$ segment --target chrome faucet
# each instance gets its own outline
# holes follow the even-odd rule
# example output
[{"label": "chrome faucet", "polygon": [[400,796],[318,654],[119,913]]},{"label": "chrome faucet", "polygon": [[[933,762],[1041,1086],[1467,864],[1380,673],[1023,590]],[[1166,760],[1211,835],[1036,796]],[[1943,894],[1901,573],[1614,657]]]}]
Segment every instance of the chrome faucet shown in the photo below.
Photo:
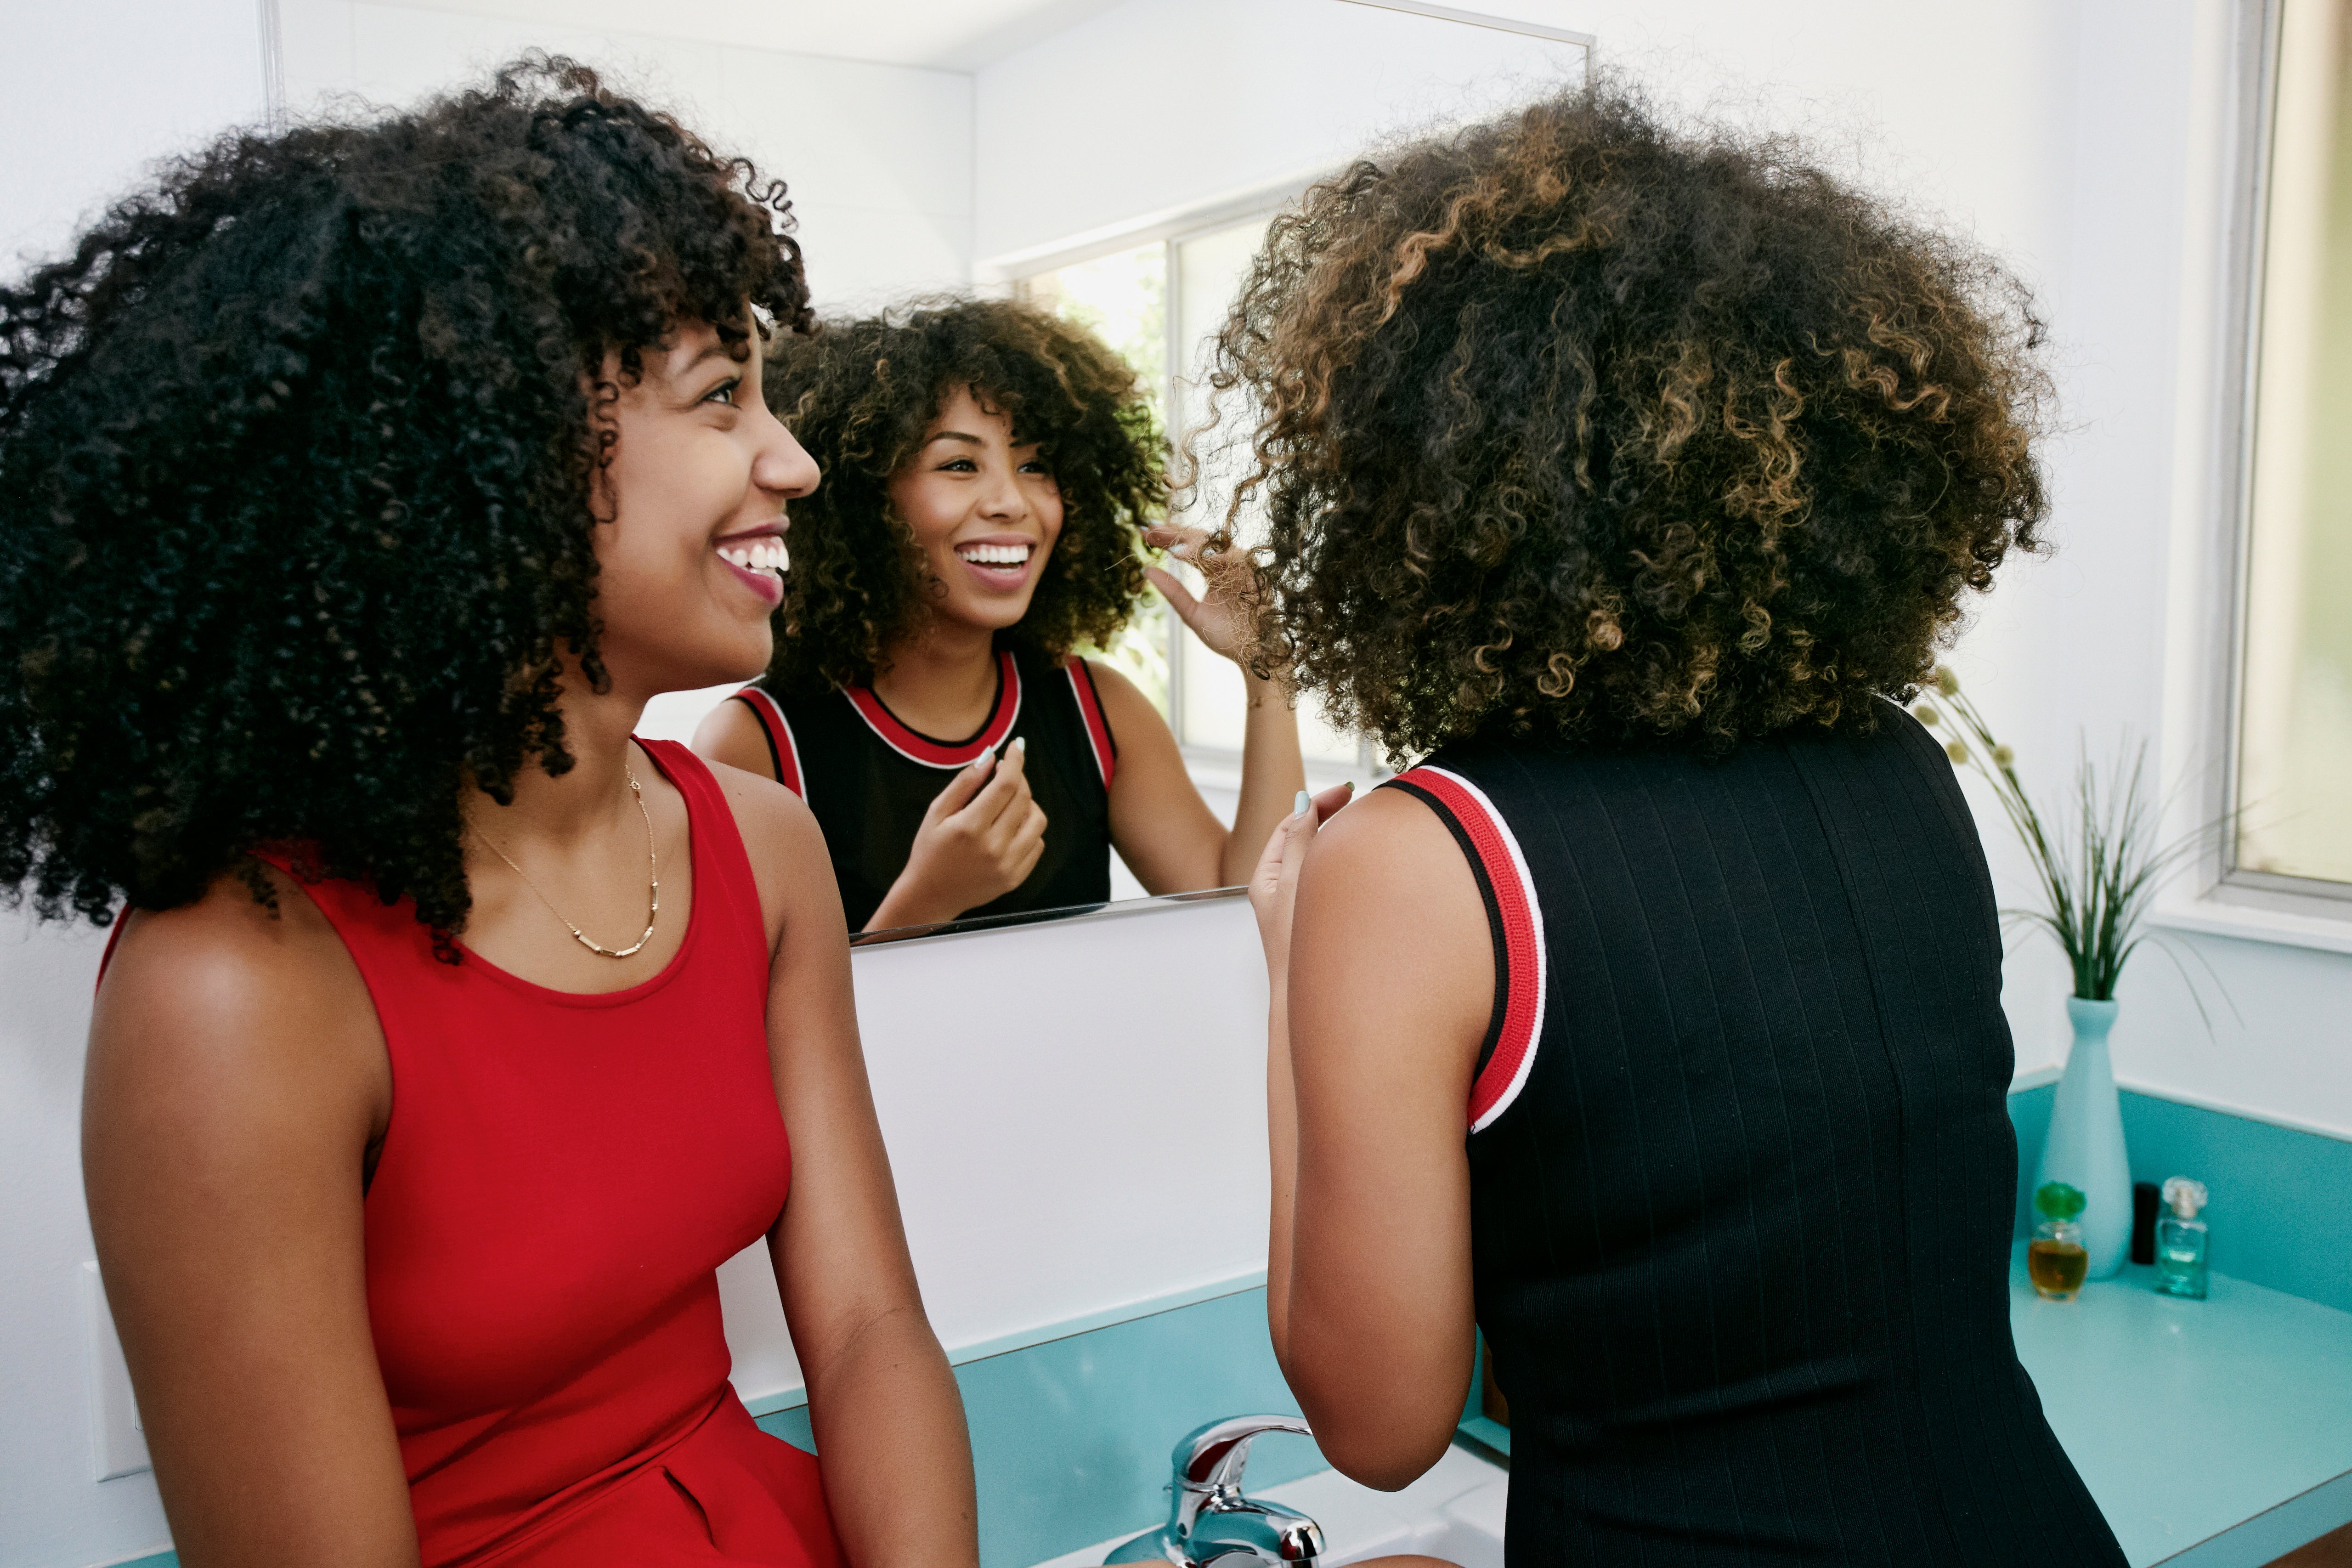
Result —
[{"label": "chrome faucet", "polygon": [[1285,1432],[1311,1436],[1311,1429],[1302,1417],[1267,1415],[1230,1417],[1200,1427],[1177,1443],[1172,1455],[1174,1475],[1169,1523],[1120,1545],[1106,1561],[1108,1564],[1163,1562],[1195,1568],[1216,1563],[1226,1568],[1245,1568],[1249,1564],[1312,1564],[1325,1549],[1320,1531],[1314,1519],[1281,1505],[1248,1499],[1241,1489],[1250,1444],[1262,1432]]}]

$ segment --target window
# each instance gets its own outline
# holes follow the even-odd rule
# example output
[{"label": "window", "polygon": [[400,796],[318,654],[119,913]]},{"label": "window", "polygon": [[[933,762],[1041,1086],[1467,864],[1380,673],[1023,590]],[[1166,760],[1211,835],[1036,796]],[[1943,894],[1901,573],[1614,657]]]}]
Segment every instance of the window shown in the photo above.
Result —
[{"label": "window", "polygon": [[2352,0],[2272,0],[2268,134],[2256,182],[2258,244],[2253,281],[2240,668],[2235,708],[2233,828],[2228,880],[2243,887],[2352,899]]},{"label": "window", "polygon": [[[1092,331],[1136,369],[1155,414],[1165,426],[1168,388],[1165,360],[1167,341],[1164,246],[1157,243],[1113,253],[1020,280],[1019,296]],[[1165,715],[1171,712],[1173,616],[1155,594],[1143,611],[1105,648],[1093,651],[1131,679]]]},{"label": "window", "polygon": [[[1265,234],[1270,212],[1261,211],[1237,220],[1220,221],[1135,248],[1119,250],[1021,279],[1020,295],[1097,331],[1142,374],[1164,426],[1178,447],[1205,421],[1204,355]],[[1246,715],[1244,682],[1237,667],[1208,649],[1154,596],[1150,607],[1103,655],[1150,693],[1165,714],[1196,775],[1229,775],[1239,767]],[[1301,745],[1311,773],[1319,777],[1369,777],[1380,770],[1370,743],[1330,728],[1309,696],[1301,700]]]}]

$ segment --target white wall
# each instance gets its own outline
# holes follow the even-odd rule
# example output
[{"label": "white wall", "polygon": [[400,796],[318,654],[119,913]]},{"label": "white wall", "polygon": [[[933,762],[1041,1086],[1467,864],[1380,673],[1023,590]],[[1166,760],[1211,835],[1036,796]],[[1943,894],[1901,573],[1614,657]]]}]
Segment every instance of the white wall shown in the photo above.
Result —
[{"label": "white wall", "polygon": [[149,162],[200,143],[231,123],[259,119],[263,100],[258,28],[254,0],[78,0],[72,5],[12,5],[6,16],[12,70],[0,110],[0,271],[14,273],[27,256],[48,259],[60,252],[80,222],[131,188]]},{"label": "white wall", "polygon": [[984,262],[1063,243],[1088,232],[1326,171],[1382,134],[1480,114],[1583,70],[1580,47],[1331,0],[1128,0],[1127,4],[980,70],[975,108],[975,253]]},{"label": "white wall", "polygon": [[[2230,131],[2231,5],[2223,0],[2016,0],[1963,7],[1889,7],[1857,0],[1814,0],[1801,7],[1685,0],[1671,5],[1570,4],[1614,58],[1694,102],[1709,99],[1843,138],[1874,184],[2002,252],[2035,288],[2051,325],[2063,427],[2046,447],[2055,497],[2051,558],[2012,563],[1958,647],[1955,667],[2020,752],[2029,784],[2054,800],[2071,783],[2079,744],[2105,758],[2126,738],[2147,740],[2166,787],[2178,793],[2173,827],[2193,825],[2222,750],[2208,700],[2227,653],[2209,634],[2226,591],[2217,419]],[[2288,925],[2204,907],[2188,918],[2242,936],[2168,929],[2126,972],[2115,1047],[2117,1075],[2134,1088],[2352,1137],[2352,926],[2339,928],[2336,949],[2249,937],[2287,935]],[[2023,1070],[2063,1060],[2065,973],[2047,942],[2025,937],[2011,967],[2009,999]],[[1979,810],[2009,902],[2032,895],[1996,810]],[[2210,1030],[2180,975],[2196,974],[2212,1016]]]},{"label": "white wall", "polygon": [[[1957,228],[1999,254],[2033,288],[2051,327],[2061,426],[2045,448],[2056,500],[2051,557],[2011,563],[1952,659],[2046,799],[2068,787],[2080,742],[2103,757],[2126,738],[2146,739],[2188,826],[2220,752],[2209,690],[2224,657],[2207,634],[2224,592],[2214,447],[2231,14],[2229,0],[1990,0],[1969,6],[1886,5],[1875,0],[1480,0],[1483,8],[1593,35],[1597,62],[1623,70],[1670,104],[1805,133],[1836,165],[1917,215]],[[1447,25],[1325,0],[1128,0],[1115,10],[979,72],[975,250],[982,263],[1333,161],[1350,139],[1410,113],[1418,88],[1373,58],[1412,28]],[[2181,918],[2213,931],[2163,930],[2126,973],[2115,1058],[2126,1083],[2194,1101],[2352,1137],[2352,954],[2275,940],[2291,925],[2198,906]],[[2011,962],[2009,996],[2022,1075],[2050,1070],[2064,1058],[2066,973],[2049,943],[2024,937]],[[1536,75],[1492,33],[1460,26],[1419,54],[1430,76],[1454,72],[1487,100]],[[1979,814],[2006,901],[2029,902],[2024,864],[1988,801]],[[2203,984],[2210,1031],[2174,964]],[[1069,135],[1072,125],[1128,126],[1132,137]],[[1183,113],[1186,103],[1215,106],[1206,124]]]},{"label": "white wall", "polygon": [[[81,929],[35,929],[26,918],[0,913],[0,1568],[57,1568],[121,1557],[161,1542],[165,1531],[152,1481],[144,1476],[101,1485],[92,1479],[80,1265],[93,1255],[80,1192],[78,1133],[80,1064],[100,934]],[[15,277],[28,258],[60,255],[81,223],[137,184],[150,162],[198,146],[232,123],[259,121],[265,108],[254,0],[79,0],[70,5],[22,5],[8,8],[9,82],[0,110],[0,271]]]},{"label": "white wall", "polygon": [[563,27],[364,0],[280,0],[287,99],[296,113],[315,112],[339,93],[396,105],[474,78],[530,47],[572,55],[672,110],[724,152],[740,153],[789,184],[813,288],[821,310],[861,309],[911,292],[958,287],[970,278],[972,206],[971,145],[972,78],[963,73],[803,56],[633,33]]},{"label": "white wall", "polygon": [[[861,1034],[917,1268],[933,1324],[949,1352],[1263,1270],[1268,1164],[1264,1137],[1264,1035],[1266,993],[1253,914],[1236,897],[1087,920],[857,950],[853,957]],[[800,1382],[762,1248],[721,1272],[738,1389],[753,1400]]]},{"label": "white wall", "polygon": [[0,917],[0,1564],[7,1568],[67,1568],[132,1555],[166,1539],[162,1511],[151,1477],[144,1474],[104,1483],[94,1481],[89,1361],[79,1270],[94,1256],[80,1185],[79,1123],[82,1054],[103,933],[79,927],[34,928],[23,918]]}]

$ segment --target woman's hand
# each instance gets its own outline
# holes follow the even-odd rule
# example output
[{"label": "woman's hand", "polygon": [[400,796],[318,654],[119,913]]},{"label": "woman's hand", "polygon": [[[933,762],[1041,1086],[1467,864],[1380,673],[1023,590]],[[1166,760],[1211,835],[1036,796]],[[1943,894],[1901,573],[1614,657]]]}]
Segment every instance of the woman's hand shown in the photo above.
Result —
[{"label": "woman's hand", "polygon": [[[1263,845],[1304,780],[1298,730],[1286,670],[1260,675],[1250,668],[1253,637],[1250,623],[1256,568],[1244,548],[1209,552],[1209,536],[1201,530],[1162,526],[1145,530],[1145,542],[1201,570],[1205,579],[1204,592],[1196,597],[1171,572],[1153,567],[1147,574],[1181,620],[1210,650],[1241,666],[1246,702],[1240,795],[1228,831],[1216,846],[1213,885],[1231,886],[1246,877],[1256,848]],[[1139,857],[1131,848],[1147,834],[1160,833],[1164,814],[1132,810],[1118,793],[1130,771],[1123,763],[1112,800],[1114,839],[1133,867]]]},{"label": "woman's hand", "polygon": [[999,762],[992,751],[958,773],[928,807],[905,865],[866,930],[947,921],[1020,887],[1041,857],[1046,816],[1034,802],[1025,777],[1024,742],[1016,738]]},{"label": "woman's hand", "polygon": [[1229,660],[1239,661],[1248,636],[1242,585],[1254,568],[1245,549],[1238,546],[1221,552],[1206,552],[1206,531],[1163,525],[1144,530],[1144,542],[1200,570],[1205,580],[1204,592],[1197,596],[1171,573],[1158,567],[1147,567],[1147,575],[1181,618],[1208,648]]},{"label": "woman's hand", "polygon": [[1300,869],[1318,826],[1349,802],[1355,785],[1347,782],[1311,796],[1304,790],[1297,792],[1297,809],[1274,830],[1249,880],[1249,895],[1259,929],[1271,984],[1279,994],[1287,975],[1292,919]]}]

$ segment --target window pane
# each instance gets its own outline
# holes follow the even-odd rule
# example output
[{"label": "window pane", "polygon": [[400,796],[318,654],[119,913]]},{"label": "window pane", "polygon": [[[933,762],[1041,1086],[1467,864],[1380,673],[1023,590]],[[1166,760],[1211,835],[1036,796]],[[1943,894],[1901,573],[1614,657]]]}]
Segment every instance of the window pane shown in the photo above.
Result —
[{"label": "window pane", "polygon": [[[1164,422],[1166,247],[1157,243],[1023,279],[1020,296],[1093,331],[1136,370],[1150,402]],[[1169,711],[1171,689],[1168,664],[1171,616],[1155,594],[1105,648],[1088,651],[1127,674],[1164,715]]]},{"label": "window pane", "polygon": [[[1175,429],[1180,447],[1194,446],[1204,467],[1196,506],[1229,492],[1231,482],[1247,471],[1244,452],[1232,449],[1234,442],[1247,439],[1247,413],[1229,402],[1222,426],[1203,436],[1210,410],[1205,384],[1211,346],[1265,232],[1268,219],[1260,216],[1178,242],[1173,247],[1177,261]],[[1220,521],[1203,511],[1196,521],[1205,525]]]},{"label": "window pane", "polygon": [[1165,382],[1165,247],[1155,243],[1023,279],[1020,289],[1023,298],[1094,332],[1135,368],[1157,413]]},{"label": "window pane", "polygon": [[[1177,242],[1177,331],[1181,364],[1174,392],[1181,440],[1192,437],[1206,422],[1205,368],[1211,344],[1265,234],[1268,219],[1262,215]],[[1183,670],[1180,738],[1190,746],[1238,751],[1245,725],[1245,689],[1237,667],[1212,653],[1186,632],[1181,638]],[[1202,443],[1202,498],[1221,497],[1246,469],[1245,451],[1230,443],[1247,435],[1245,414],[1229,405],[1224,423]],[[1337,732],[1325,722],[1312,698],[1303,702],[1299,715],[1301,747],[1307,759],[1353,768],[1360,759],[1356,738]],[[1255,535],[1245,517],[1241,531],[1245,541]],[[1195,519],[1204,525],[1216,520],[1202,511]]]},{"label": "window pane", "polygon": [[2244,681],[2241,705],[2239,866],[2247,869],[2352,884],[2352,0],[2285,0],[2263,281]]}]

